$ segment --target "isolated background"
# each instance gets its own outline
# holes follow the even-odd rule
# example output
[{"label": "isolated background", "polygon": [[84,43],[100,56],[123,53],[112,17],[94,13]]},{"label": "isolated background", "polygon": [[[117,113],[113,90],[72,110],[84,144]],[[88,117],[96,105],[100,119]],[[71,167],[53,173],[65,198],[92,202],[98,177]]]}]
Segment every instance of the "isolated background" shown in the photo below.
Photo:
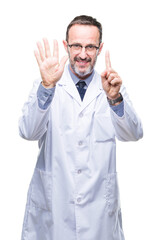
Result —
[{"label": "isolated background", "polygon": [[123,224],[126,240],[162,239],[161,223],[162,207],[162,168],[161,139],[162,129],[161,98],[162,64],[162,41],[161,30],[162,18],[160,1],[129,0],[81,1],[71,0],[67,1],[37,0],[7,0],[0,4],[0,84],[1,88],[0,93],[0,135],[1,139],[0,150],[1,155],[0,162],[0,239],[9,239],[16,240],[20,239],[28,187],[30,182],[35,165],[38,152],[37,142],[31,142],[20,139],[18,131],[18,120],[21,115],[21,109],[28,96],[34,80],[39,77],[39,72],[33,52],[36,47],[36,42],[46,36],[52,45],[53,39],[58,39],[60,48],[60,58],[65,54],[62,43],[68,23],[77,15],[86,14],[96,17],[103,25],[103,40],[105,44],[96,66],[97,71],[101,73],[105,67],[104,55],[107,48],[110,52],[112,66],[122,78],[135,108],[143,123],[144,131],[144,137],[141,141],[125,143],[117,142],[117,169],[119,176]]}]

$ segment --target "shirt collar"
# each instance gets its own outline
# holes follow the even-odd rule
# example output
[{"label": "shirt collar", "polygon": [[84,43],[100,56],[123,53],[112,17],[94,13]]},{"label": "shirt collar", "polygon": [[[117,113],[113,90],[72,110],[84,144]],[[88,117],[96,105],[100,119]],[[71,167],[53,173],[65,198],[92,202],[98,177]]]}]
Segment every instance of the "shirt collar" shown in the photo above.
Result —
[{"label": "shirt collar", "polygon": [[[69,63],[68,68],[69,72],[72,79],[75,85],[76,85],[79,80],[82,80],[80,79],[72,72],[70,68],[70,64]],[[94,73],[94,69],[92,73],[89,77],[88,77],[85,79],[83,80],[85,81],[87,86],[89,86],[90,82],[91,82],[95,72]]]}]

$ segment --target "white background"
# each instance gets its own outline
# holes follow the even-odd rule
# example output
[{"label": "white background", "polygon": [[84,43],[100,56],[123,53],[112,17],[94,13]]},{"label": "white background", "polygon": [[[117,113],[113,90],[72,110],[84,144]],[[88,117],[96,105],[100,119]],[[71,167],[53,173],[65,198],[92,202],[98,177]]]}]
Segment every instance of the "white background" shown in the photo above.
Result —
[{"label": "white background", "polygon": [[112,66],[121,76],[136,110],[142,121],[144,129],[144,138],[138,142],[121,143],[117,141],[117,170],[119,174],[119,179],[123,217],[123,224],[126,240],[145,240],[162,239],[162,193],[162,156],[161,152],[162,146],[161,138],[162,130],[161,98],[162,64],[162,17],[160,1],[129,0],[81,1],[71,0],[67,1],[33,0],[5,0],[0,5],[0,84],[1,88],[0,93],[1,112],[0,121],[1,152],[0,165],[0,239],[9,239],[16,240],[20,239],[27,192],[36,161],[38,151],[37,142],[29,142],[20,138],[18,132],[18,120],[21,115],[21,109],[28,96],[34,80],[40,75],[33,52],[36,47],[36,42],[44,37],[48,38],[51,44],[55,37],[59,42],[61,58],[65,53],[62,43],[68,23],[77,15],[87,14],[97,18],[103,25],[103,42],[105,43],[102,54],[99,56],[96,68],[100,73],[105,69],[104,55],[107,48],[110,52]]}]

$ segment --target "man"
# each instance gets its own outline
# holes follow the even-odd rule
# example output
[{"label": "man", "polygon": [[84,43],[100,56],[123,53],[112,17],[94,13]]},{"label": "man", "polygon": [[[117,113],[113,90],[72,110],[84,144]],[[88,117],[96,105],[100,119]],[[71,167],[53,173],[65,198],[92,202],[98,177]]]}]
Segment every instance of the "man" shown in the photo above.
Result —
[{"label": "man", "polygon": [[[116,149],[115,138],[121,141],[135,141],[141,138],[143,134],[141,124],[132,106],[118,73],[112,69],[108,51],[105,55],[106,69],[100,76],[94,69],[97,57],[101,52],[103,46],[102,39],[102,25],[95,19],[88,16],[78,16],[68,25],[66,39],[63,43],[68,56],[63,57],[59,64],[59,57],[58,42],[54,40],[54,50],[52,56],[47,39],[44,39],[44,48],[40,42],[37,43],[38,49],[35,54],[41,72],[41,79],[35,83],[28,102],[24,105],[23,114],[19,123],[20,135],[24,138],[30,140],[38,140],[40,150],[36,166],[29,189],[22,235],[22,240],[124,240],[122,225],[116,167]],[[69,56],[69,65],[64,66]]]}]

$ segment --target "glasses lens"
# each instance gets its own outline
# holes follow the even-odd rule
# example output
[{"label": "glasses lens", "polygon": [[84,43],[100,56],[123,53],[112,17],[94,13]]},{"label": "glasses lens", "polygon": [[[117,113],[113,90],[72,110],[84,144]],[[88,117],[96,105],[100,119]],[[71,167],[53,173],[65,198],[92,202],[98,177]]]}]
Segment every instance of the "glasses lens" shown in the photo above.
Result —
[{"label": "glasses lens", "polygon": [[[82,50],[83,46],[79,44],[71,44],[73,45],[69,45],[69,46],[73,52],[80,52]],[[91,45],[87,45],[86,47],[85,45],[85,50],[87,53],[91,53],[91,54],[95,52],[98,48],[97,46]]]},{"label": "glasses lens", "polygon": [[73,47],[71,47],[73,51],[81,51],[82,47],[81,45],[75,44],[73,45],[71,46]]},{"label": "glasses lens", "polygon": [[92,45],[88,45],[87,47],[86,45],[86,51],[89,52],[94,52],[96,49],[96,47]]}]

